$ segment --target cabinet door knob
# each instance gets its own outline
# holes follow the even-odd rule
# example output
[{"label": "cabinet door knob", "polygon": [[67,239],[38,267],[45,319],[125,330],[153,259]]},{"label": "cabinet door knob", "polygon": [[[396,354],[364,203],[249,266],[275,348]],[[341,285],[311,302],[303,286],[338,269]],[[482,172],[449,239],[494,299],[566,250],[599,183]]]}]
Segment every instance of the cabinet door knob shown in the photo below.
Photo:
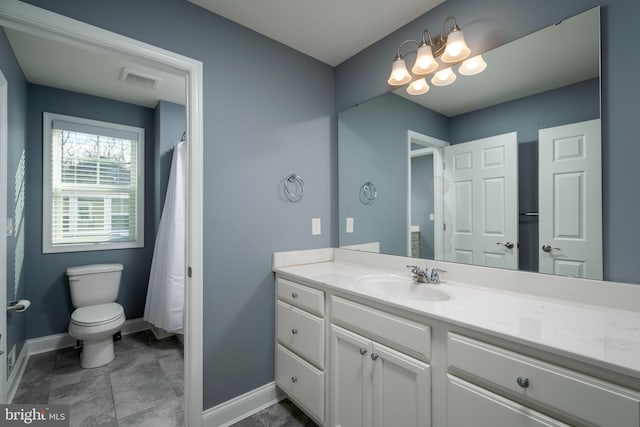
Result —
[{"label": "cabinet door knob", "polygon": [[528,388],[530,383],[528,378],[523,376],[519,376],[516,381],[519,386],[523,388]]},{"label": "cabinet door knob", "polygon": [[376,360],[380,357],[379,356],[377,353],[372,353],[371,355],[371,359],[375,361]]},{"label": "cabinet door knob", "polygon": [[298,379],[296,376],[292,376],[294,377],[291,377],[291,381],[294,383],[295,383],[299,380]]},{"label": "cabinet door knob", "polygon": [[298,330],[294,328],[294,329],[291,330],[291,333],[295,335],[296,334],[298,333]]},{"label": "cabinet door knob", "polygon": [[292,298],[297,298],[298,296],[299,295],[295,292],[292,292],[291,295]]},{"label": "cabinet door knob", "polygon": [[369,351],[365,348],[360,348],[360,350],[359,350],[361,355],[364,355]]}]

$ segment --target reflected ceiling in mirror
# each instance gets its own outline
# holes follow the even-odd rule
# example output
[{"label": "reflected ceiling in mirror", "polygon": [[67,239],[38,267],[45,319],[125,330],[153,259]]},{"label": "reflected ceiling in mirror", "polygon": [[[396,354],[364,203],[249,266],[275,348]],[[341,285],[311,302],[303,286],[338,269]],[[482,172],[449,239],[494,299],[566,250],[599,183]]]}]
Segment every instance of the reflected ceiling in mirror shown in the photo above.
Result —
[{"label": "reflected ceiling in mirror", "polygon": [[[488,68],[482,73],[471,76],[460,76],[452,86],[434,87],[424,95],[412,96],[401,88],[339,113],[339,194],[340,246],[404,256],[411,256],[574,276],[602,279],[602,241],[601,183],[584,181],[586,176],[601,175],[600,159],[591,164],[589,172],[574,170],[559,176],[546,161],[543,129],[566,130],[565,126],[579,123],[595,125],[588,137],[565,136],[551,143],[551,157],[574,160],[594,150],[600,155],[600,8],[595,8],[483,54]],[[493,159],[510,169],[510,178],[500,177],[495,168],[476,186],[469,184],[466,194],[453,170],[468,161],[468,166],[492,163]],[[456,228],[459,237],[467,233],[480,233],[490,245],[474,254],[458,248],[451,227]],[[597,267],[592,274],[590,264],[573,253],[573,242],[600,234],[593,242]],[[372,182],[378,189],[374,203],[363,204],[357,195],[365,182]],[[554,202],[547,202],[553,192],[572,187],[573,193]],[[504,139],[506,133],[510,135],[511,148],[491,145],[490,138]],[[566,235],[562,249],[556,235],[561,225]],[[543,234],[552,218],[551,235]],[[481,198],[493,190],[492,200]],[[505,232],[509,220],[514,232]],[[506,263],[504,254],[511,254],[512,261]],[[476,206],[470,202],[474,198],[481,201]],[[477,151],[475,161],[470,155],[473,150]],[[460,204],[465,196],[468,205]],[[548,186],[547,175],[552,177]]]},{"label": "reflected ceiling in mirror", "polygon": [[431,85],[431,89],[423,95],[409,95],[404,87],[395,90],[394,93],[448,117],[454,116],[551,90],[598,77],[600,70],[600,56],[599,7],[574,17],[569,18],[515,41],[482,54],[487,66],[483,72],[472,76],[462,76],[458,71],[458,66],[454,66],[454,71],[459,75],[455,82],[448,86],[439,87]]}]

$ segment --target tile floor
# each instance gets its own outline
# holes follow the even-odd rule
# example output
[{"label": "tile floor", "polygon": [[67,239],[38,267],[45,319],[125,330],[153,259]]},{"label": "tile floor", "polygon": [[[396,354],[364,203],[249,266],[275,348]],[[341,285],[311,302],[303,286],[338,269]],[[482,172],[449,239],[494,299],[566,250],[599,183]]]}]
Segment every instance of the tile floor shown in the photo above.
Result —
[{"label": "tile floor", "polygon": [[149,330],[140,333],[124,336],[122,340],[115,342],[116,359],[106,366],[92,369],[82,369],[79,364],[79,350],[72,348],[31,356],[13,403],[70,404],[71,426],[127,426],[174,427],[183,425],[184,358],[182,345],[173,337],[158,342]]},{"label": "tile floor", "polygon": [[[93,369],[82,369],[79,364],[79,350],[72,348],[35,355],[30,358],[21,382],[12,403],[33,403],[70,404],[71,426],[94,427],[102,426],[119,427],[129,426],[176,427],[183,425],[184,358],[182,345],[174,337],[157,342],[150,331],[124,336],[122,340],[115,342],[116,359],[106,366]],[[233,427],[316,427],[318,426],[289,400],[284,400],[233,425]]]},{"label": "tile floor", "polygon": [[237,423],[230,427],[317,427],[317,424],[308,417],[289,400],[286,399]]}]

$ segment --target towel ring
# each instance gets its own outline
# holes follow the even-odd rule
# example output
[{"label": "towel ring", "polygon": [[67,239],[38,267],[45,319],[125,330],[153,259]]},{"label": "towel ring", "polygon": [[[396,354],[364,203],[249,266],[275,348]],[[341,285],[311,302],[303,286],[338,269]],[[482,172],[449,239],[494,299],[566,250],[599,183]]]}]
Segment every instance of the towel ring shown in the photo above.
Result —
[{"label": "towel ring", "polygon": [[360,192],[360,200],[363,204],[367,205],[373,203],[377,197],[377,191],[375,186],[372,182],[368,181],[361,186]]},{"label": "towel ring", "polygon": [[285,178],[283,186],[284,193],[287,200],[291,202],[297,202],[301,200],[304,192],[304,181],[299,175],[295,174],[291,174]]}]

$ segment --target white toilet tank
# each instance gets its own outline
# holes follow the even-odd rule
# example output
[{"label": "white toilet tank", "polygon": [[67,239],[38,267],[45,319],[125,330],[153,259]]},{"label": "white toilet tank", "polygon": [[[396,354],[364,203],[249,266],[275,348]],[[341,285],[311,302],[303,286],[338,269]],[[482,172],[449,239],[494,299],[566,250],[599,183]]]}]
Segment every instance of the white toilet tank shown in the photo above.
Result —
[{"label": "white toilet tank", "polygon": [[122,264],[94,264],[84,266],[68,267],[66,271],[69,281],[72,303],[75,308],[114,302],[117,299],[123,266]]}]

